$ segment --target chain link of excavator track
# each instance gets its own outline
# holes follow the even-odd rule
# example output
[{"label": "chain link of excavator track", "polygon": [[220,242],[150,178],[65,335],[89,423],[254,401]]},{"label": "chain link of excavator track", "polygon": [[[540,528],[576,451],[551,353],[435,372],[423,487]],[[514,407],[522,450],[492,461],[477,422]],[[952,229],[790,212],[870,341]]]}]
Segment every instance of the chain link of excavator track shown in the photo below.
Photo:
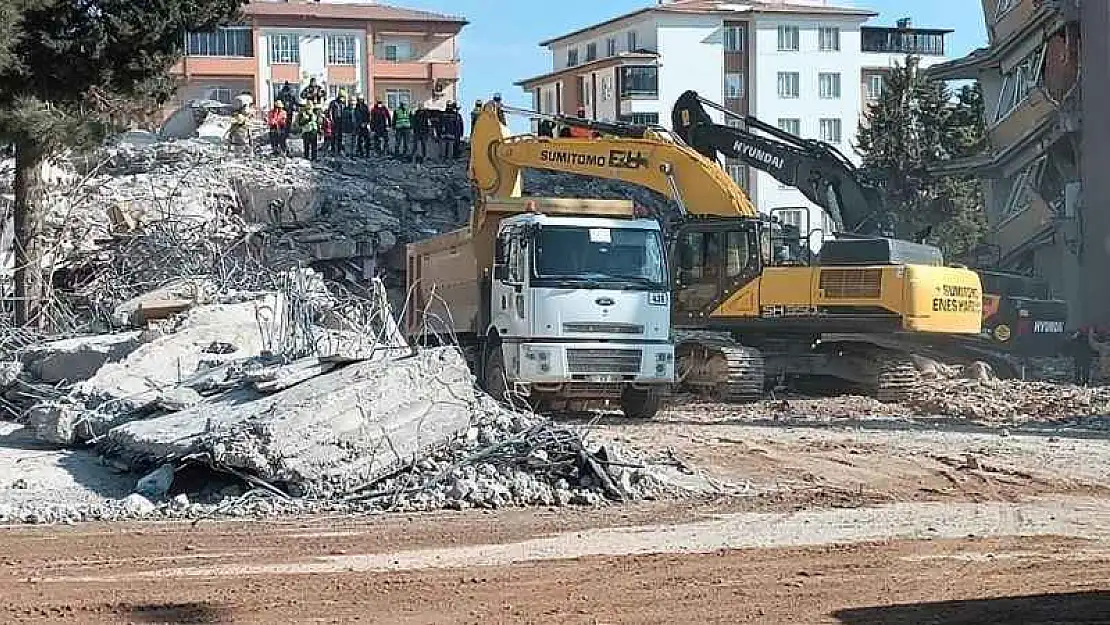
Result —
[{"label": "chain link of excavator track", "polygon": [[[700,354],[701,362],[697,369],[705,376],[711,369],[711,362],[716,359],[723,361],[725,368],[725,378],[715,380],[715,384],[703,383],[679,384],[701,396],[711,395],[707,399],[731,401],[752,401],[760,399],[763,395],[765,379],[765,362],[762,352],[758,349],[741,345],[726,335],[712,333],[689,332],[681,334],[677,342],[680,347],[679,352],[690,351],[693,345]],[[685,363],[689,368],[691,363]]]},{"label": "chain link of excavator track", "polygon": [[878,359],[878,369],[876,385],[874,392],[875,398],[884,403],[892,403],[906,399],[910,391],[920,383],[921,377],[918,369],[912,359],[898,354],[879,354]]}]

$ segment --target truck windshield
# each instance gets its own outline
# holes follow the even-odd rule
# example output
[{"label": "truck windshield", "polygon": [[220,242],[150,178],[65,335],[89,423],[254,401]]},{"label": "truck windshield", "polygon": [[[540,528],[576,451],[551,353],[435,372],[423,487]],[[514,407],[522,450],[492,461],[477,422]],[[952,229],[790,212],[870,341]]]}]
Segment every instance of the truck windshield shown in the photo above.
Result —
[{"label": "truck windshield", "polygon": [[544,226],[536,237],[535,256],[535,277],[540,280],[595,282],[620,282],[652,288],[667,288],[666,267],[660,233],[654,230],[615,228],[594,228],[575,226]]}]

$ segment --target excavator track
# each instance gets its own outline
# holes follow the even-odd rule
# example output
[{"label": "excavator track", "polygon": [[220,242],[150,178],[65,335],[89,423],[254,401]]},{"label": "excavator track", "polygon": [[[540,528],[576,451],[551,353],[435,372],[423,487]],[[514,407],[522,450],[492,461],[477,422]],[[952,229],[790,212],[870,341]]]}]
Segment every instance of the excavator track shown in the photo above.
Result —
[{"label": "excavator track", "polygon": [[741,402],[758,400],[763,396],[765,381],[765,362],[762,352],[758,349],[741,345],[725,334],[695,332],[681,334],[677,339],[676,355],[679,366],[679,389],[704,398],[718,401]]},{"label": "excavator track", "polygon": [[898,354],[885,354],[878,357],[878,372],[873,395],[877,400],[886,403],[893,403],[906,399],[910,391],[919,384],[921,378],[918,368],[912,359]]}]

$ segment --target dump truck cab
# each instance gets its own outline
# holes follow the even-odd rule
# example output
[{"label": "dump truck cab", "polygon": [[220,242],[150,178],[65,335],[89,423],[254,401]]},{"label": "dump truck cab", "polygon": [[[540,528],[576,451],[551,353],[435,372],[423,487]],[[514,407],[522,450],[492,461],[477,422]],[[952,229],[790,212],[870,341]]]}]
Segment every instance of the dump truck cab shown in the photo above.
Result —
[{"label": "dump truck cab", "polygon": [[616,400],[627,416],[642,418],[653,416],[674,379],[674,352],[671,333],[671,284],[661,227],[656,220],[636,217],[631,201],[539,198],[516,198],[483,202],[481,214],[466,228],[408,246],[410,299],[406,319],[408,334],[418,341],[442,340],[448,333],[464,348],[483,387],[495,397],[526,401],[538,409],[567,410],[601,400]]}]

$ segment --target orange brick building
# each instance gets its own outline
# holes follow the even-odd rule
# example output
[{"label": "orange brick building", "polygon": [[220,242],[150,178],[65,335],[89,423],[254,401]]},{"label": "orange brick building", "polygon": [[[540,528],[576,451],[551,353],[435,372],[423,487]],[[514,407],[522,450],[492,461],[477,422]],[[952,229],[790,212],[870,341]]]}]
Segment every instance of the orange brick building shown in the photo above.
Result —
[{"label": "orange brick building", "polygon": [[199,98],[228,102],[243,90],[252,93],[260,108],[268,108],[285,81],[301,87],[314,77],[332,96],[340,89],[387,102],[392,109],[402,102],[441,108],[448,101],[457,100],[460,71],[457,36],[467,23],[463,18],[384,5],[335,0],[309,1],[252,0],[244,9],[242,23],[212,32],[187,34],[186,54],[173,70],[181,80],[174,106]]}]

